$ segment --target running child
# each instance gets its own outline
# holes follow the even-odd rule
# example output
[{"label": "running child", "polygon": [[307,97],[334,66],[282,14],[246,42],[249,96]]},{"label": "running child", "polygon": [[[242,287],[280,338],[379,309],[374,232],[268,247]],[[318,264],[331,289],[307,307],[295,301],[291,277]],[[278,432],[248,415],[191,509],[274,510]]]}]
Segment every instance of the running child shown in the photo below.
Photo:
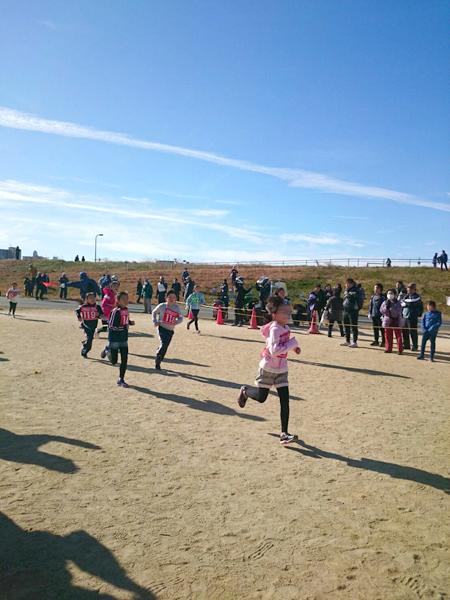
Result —
[{"label": "running child", "polygon": [[442,315],[440,311],[436,310],[436,302],[430,299],[427,304],[427,310],[422,319],[422,324],[423,334],[420,355],[416,358],[419,360],[424,360],[425,350],[427,341],[430,340],[430,361],[434,362],[436,339],[439,329],[442,324]]},{"label": "running child", "polygon": [[80,354],[86,359],[88,354],[92,347],[92,344],[99,318],[103,317],[103,311],[100,305],[96,303],[96,295],[92,292],[87,292],[84,303],[75,311],[78,319],[81,323],[81,327],[84,331],[86,335],[86,339],[82,343],[83,347]]},{"label": "running child", "polygon": [[290,330],[287,324],[291,316],[291,307],[283,303],[282,298],[273,295],[268,301],[266,309],[272,315],[272,321],[261,328],[261,332],[266,341],[266,346],[261,354],[262,358],[259,364],[259,370],[255,383],[256,387],[242,386],[238,399],[238,404],[241,408],[245,407],[248,397],[261,403],[265,402],[272,386],[276,388],[280,401],[281,432],[280,437],[280,443],[284,445],[291,443],[296,437],[288,433],[289,409],[288,367],[287,358],[288,353],[291,349],[299,355],[301,351],[299,345],[295,337],[290,337]]},{"label": "running child", "polygon": [[174,334],[175,326],[183,321],[183,317],[180,309],[176,302],[176,294],[174,290],[168,290],[166,302],[159,303],[152,312],[152,318],[154,326],[158,329],[160,344],[156,354],[155,367],[157,370],[161,370],[161,364],[165,356]]},{"label": "running child", "polygon": [[126,373],[128,358],[128,332],[129,326],[134,326],[134,321],[129,320],[129,312],[128,308],[129,298],[128,292],[123,291],[118,293],[116,301],[116,307],[112,310],[108,324],[108,357],[111,364],[116,365],[118,361],[118,355],[120,350],[120,359],[119,378],[117,382],[118,386],[125,388],[129,387],[124,378]]},{"label": "running child", "polygon": [[200,307],[206,303],[204,294],[200,292],[200,285],[195,285],[193,293],[189,295],[186,301],[186,310],[192,312],[193,317],[187,324],[187,329],[189,330],[191,324],[194,323],[197,334],[201,334],[198,325],[198,318],[200,310]]},{"label": "running child", "polygon": [[[116,300],[117,294],[119,290],[120,283],[117,279],[113,279],[108,286],[102,289],[103,298],[101,304],[103,311],[102,323],[102,327],[97,329],[97,336],[102,332],[107,332],[109,319],[112,311],[116,305]],[[108,352],[108,342],[104,349],[101,353],[101,357],[105,358]]]},{"label": "running child", "polygon": [[9,301],[9,310],[8,315],[12,315],[14,319],[15,316],[18,300],[20,294],[20,290],[18,287],[16,282],[13,282],[10,288],[7,290],[6,297]]}]

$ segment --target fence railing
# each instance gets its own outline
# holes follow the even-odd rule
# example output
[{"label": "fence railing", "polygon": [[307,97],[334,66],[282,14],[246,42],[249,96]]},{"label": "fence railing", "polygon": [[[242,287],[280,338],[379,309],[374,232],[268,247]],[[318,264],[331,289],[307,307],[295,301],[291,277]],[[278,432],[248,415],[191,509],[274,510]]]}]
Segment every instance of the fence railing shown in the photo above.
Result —
[{"label": "fence railing", "polygon": [[[245,261],[225,262],[193,261],[190,263],[183,261],[176,262],[175,264],[187,264],[219,266],[231,266],[237,264],[243,266],[321,266],[366,267],[387,267],[386,262],[387,258],[359,257],[353,257],[349,258],[328,258],[306,259],[267,261]],[[408,267],[433,267],[432,258],[422,258],[391,258],[391,267],[399,266]]]}]

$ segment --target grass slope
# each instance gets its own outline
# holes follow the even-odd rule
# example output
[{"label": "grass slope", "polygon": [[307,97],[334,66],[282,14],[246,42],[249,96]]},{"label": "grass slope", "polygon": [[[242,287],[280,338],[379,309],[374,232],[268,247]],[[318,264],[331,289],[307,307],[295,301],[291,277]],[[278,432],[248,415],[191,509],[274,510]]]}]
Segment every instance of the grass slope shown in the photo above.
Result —
[{"label": "grass slope", "polygon": [[[239,273],[244,276],[247,284],[253,284],[260,276],[265,275],[274,280],[279,279],[287,282],[290,296],[294,301],[300,294],[307,294],[317,281],[334,284],[338,282],[344,283],[345,278],[352,277],[363,285],[369,297],[375,282],[381,282],[386,289],[395,285],[396,280],[401,280],[406,284],[413,281],[417,283],[418,288],[424,300],[433,299],[437,302],[438,307],[446,316],[450,318],[450,307],[446,306],[446,296],[450,296],[450,273],[427,267],[395,267],[388,269],[380,267],[362,267],[314,266],[302,267],[290,266],[278,267],[257,265],[239,267]],[[57,260],[37,260],[32,262],[38,271],[44,271],[49,274],[51,281],[56,281],[61,273],[65,272],[70,280],[77,279],[81,270],[87,271],[90,276],[97,280],[105,272],[118,275],[121,281],[122,289],[129,289],[133,300],[138,277],[149,277],[154,286],[159,276],[163,275],[170,284],[175,276],[180,280],[183,265],[173,265],[169,263],[114,262],[102,263],[79,263]],[[230,266],[193,265],[187,266],[190,273],[206,292],[217,286],[229,274]],[[12,281],[16,281],[21,286],[30,264],[26,261],[4,260],[0,262],[0,290],[3,295]],[[70,297],[77,298],[77,290],[70,290]],[[49,298],[55,297],[58,291],[50,291]]]}]

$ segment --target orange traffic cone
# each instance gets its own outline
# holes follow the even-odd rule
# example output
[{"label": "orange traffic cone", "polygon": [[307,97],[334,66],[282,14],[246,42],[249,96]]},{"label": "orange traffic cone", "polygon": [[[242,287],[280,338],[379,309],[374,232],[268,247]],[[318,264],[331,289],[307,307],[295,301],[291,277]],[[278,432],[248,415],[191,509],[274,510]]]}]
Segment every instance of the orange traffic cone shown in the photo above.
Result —
[{"label": "orange traffic cone", "polygon": [[217,317],[216,324],[219,325],[224,325],[222,310],[221,306],[220,305],[217,309]]},{"label": "orange traffic cone", "polygon": [[259,329],[258,325],[257,324],[256,310],[255,307],[253,307],[251,315],[250,323],[249,328],[252,329]]},{"label": "orange traffic cone", "polygon": [[308,333],[311,334],[319,334],[318,323],[318,316],[317,311],[313,310],[312,315],[310,327]]}]

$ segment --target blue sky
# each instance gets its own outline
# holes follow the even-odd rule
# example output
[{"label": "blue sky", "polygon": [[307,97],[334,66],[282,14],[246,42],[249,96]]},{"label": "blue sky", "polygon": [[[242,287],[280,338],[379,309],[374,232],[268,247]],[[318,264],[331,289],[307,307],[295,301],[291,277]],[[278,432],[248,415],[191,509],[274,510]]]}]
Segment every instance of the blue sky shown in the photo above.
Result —
[{"label": "blue sky", "polygon": [[43,255],[71,258],[77,253],[92,259],[94,234],[104,233],[98,249],[101,257],[132,259],[171,258],[218,261],[345,257],[430,257],[435,250],[449,249],[450,209],[448,158],[448,5],[445,1],[383,0],[208,1],[124,2],[106,0],[67,2],[0,1],[0,155],[0,247],[19,244],[27,255],[36,249]]}]

